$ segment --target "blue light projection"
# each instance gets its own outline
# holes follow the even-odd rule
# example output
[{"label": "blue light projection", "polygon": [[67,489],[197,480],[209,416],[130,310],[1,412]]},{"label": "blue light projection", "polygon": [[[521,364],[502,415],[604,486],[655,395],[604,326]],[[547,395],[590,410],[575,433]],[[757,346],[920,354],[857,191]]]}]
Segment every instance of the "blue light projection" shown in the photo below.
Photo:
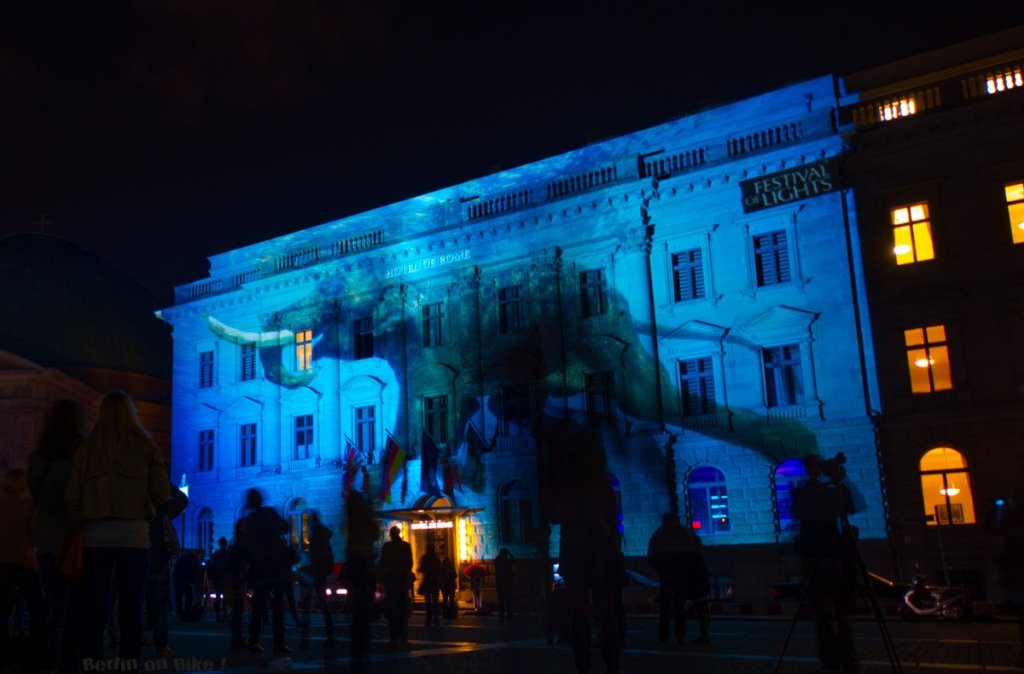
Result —
[{"label": "blue light projection", "polygon": [[[516,480],[530,492],[537,526],[556,482],[559,429],[567,423],[598,428],[610,472],[618,482],[626,554],[641,555],[664,510],[678,509],[686,521],[699,521],[710,545],[774,542],[792,526],[786,506],[791,462],[809,453],[844,453],[873,503],[859,523],[865,538],[885,534],[873,432],[867,408],[874,386],[868,327],[852,309],[863,291],[856,250],[846,249],[847,229],[857,227],[838,190],[746,214],[740,182],[782,170],[796,170],[813,156],[826,170],[843,147],[832,126],[833,83],[822,78],[700,114],[211,258],[211,278],[178,289],[178,305],[161,313],[175,327],[174,472],[189,474],[197,506],[212,508],[218,532],[228,530],[244,488],[257,482],[273,503],[286,504],[300,496],[339,525],[341,473],[346,446],[374,439],[367,458],[370,493],[377,499],[380,453],[389,434],[413,457],[392,487],[390,510],[428,508],[434,501],[477,511],[458,527],[460,544],[473,558],[492,557],[504,541],[498,514],[499,486]],[[259,466],[238,466],[234,430],[239,423],[259,423],[261,455]],[[784,250],[785,269],[764,283],[754,242],[767,237]],[[217,429],[217,470],[197,471],[193,439],[203,429]],[[292,450],[293,418],[313,415],[316,435],[311,458],[296,458]],[[197,353],[217,352],[216,386],[199,387],[194,374]],[[258,348],[258,381],[240,381],[235,368],[243,345]],[[753,147],[754,129],[784,125],[792,132],[762,135],[779,144]],[[312,331],[312,360],[296,357],[296,334]],[[441,453],[436,463],[423,458],[427,430]],[[680,260],[686,258],[690,297],[680,297]],[[354,332],[372,326],[368,342]]]}]

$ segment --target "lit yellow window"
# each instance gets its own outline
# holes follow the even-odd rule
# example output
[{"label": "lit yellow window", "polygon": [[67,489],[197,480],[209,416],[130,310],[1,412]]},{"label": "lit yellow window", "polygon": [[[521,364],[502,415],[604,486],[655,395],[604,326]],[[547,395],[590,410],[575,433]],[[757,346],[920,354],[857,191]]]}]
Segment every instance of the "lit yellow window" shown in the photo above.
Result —
[{"label": "lit yellow window", "polygon": [[912,393],[930,393],[938,391],[949,390],[953,388],[951,376],[948,349],[946,342],[946,332],[943,325],[925,327],[905,330],[905,343],[907,351],[907,360],[911,384]]},{"label": "lit yellow window", "polygon": [[1005,186],[1005,193],[1007,204],[1008,213],[1010,221],[1012,238],[1014,243],[1024,243],[1024,183],[1016,183]]},{"label": "lit yellow window", "polygon": [[986,90],[988,94],[994,94],[1024,86],[1024,76],[1020,67],[1008,68],[1001,72],[989,75],[986,79]]},{"label": "lit yellow window", "polygon": [[926,202],[922,202],[898,207],[891,210],[891,217],[894,228],[894,246],[893,251],[896,256],[898,266],[935,258],[931,233],[928,206]]},{"label": "lit yellow window", "polygon": [[311,330],[303,330],[297,332],[295,337],[296,345],[295,349],[296,355],[296,370],[306,370],[310,369],[312,361],[312,334]]},{"label": "lit yellow window", "polygon": [[976,522],[975,513],[967,463],[961,453],[954,449],[945,446],[928,451],[920,460],[920,474],[925,516],[932,516],[929,525],[972,524]]},{"label": "lit yellow window", "polygon": [[917,112],[916,107],[916,102],[913,96],[886,101],[878,105],[877,109],[879,121],[889,121],[913,115]]}]

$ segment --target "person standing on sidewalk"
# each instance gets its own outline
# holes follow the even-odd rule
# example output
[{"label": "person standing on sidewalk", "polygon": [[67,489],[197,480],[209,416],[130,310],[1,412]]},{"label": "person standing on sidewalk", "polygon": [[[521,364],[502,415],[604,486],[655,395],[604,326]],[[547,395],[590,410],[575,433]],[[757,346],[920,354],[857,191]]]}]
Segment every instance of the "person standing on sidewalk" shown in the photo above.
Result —
[{"label": "person standing on sidewalk", "polygon": [[513,617],[514,571],[514,558],[508,548],[502,547],[494,561],[496,587],[498,599],[498,612],[500,621],[511,621]]},{"label": "person standing on sidewalk", "polygon": [[428,544],[425,553],[421,556],[418,569],[421,576],[419,592],[424,598],[425,604],[425,627],[440,626],[440,614],[438,597],[441,583],[441,563],[432,545]]},{"label": "person standing on sidewalk", "polygon": [[369,645],[369,628],[376,585],[373,566],[375,556],[374,546],[379,536],[379,526],[373,515],[369,501],[359,492],[351,490],[346,497],[346,512],[347,540],[344,572],[352,606],[351,645],[352,668],[353,674],[359,674],[363,671],[365,655]]},{"label": "person standing on sidewalk", "polygon": [[382,546],[379,568],[379,576],[385,586],[387,616],[389,624],[389,635],[392,641],[408,641],[408,603],[413,564],[411,546],[401,538],[401,530],[396,526],[392,526],[389,532],[390,540]]},{"label": "person standing on sidewalk", "polygon": [[658,574],[660,585],[658,597],[659,613],[658,631],[659,643],[666,644],[669,639],[670,624],[674,621],[675,627],[674,635],[678,644],[685,644],[685,600],[683,596],[683,570],[682,561],[684,545],[682,527],[678,515],[670,512],[662,515],[662,524],[652,535],[649,541],[647,559]]},{"label": "person standing on sidewalk", "polygon": [[[310,516],[310,525],[311,535],[309,547],[309,559],[310,563],[309,572],[312,580],[314,599],[323,619],[325,630],[325,639],[322,645],[326,649],[333,648],[335,641],[335,634],[332,614],[327,600],[326,589],[327,577],[333,572],[334,564],[334,555],[330,540],[333,534],[329,528],[322,524],[318,513],[314,512]],[[308,632],[310,621],[307,613],[307,619],[304,624],[304,630]]]}]

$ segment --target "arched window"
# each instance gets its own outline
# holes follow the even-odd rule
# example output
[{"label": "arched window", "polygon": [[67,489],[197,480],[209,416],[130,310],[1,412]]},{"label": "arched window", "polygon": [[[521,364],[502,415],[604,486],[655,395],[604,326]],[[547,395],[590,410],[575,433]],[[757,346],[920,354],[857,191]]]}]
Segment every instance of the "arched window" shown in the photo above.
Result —
[{"label": "arched window", "polygon": [[792,515],[792,498],[793,490],[805,482],[807,477],[803,459],[795,458],[781,462],[774,472],[774,481],[778,530],[780,534],[785,534],[795,532],[799,529],[799,525]]},{"label": "arched window", "polygon": [[716,468],[709,466],[703,466],[692,470],[688,480],[688,488],[691,526],[698,535],[706,536],[730,532],[727,488],[724,474]]},{"label": "arched window", "polygon": [[618,530],[620,536],[624,536],[624,525],[622,503],[621,487],[620,482],[616,476],[609,471],[606,474],[614,495],[615,501]]},{"label": "arched window", "polygon": [[526,487],[521,481],[513,480],[504,485],[499,493],[500,533],[500,542],[513,544],[529,542],[534,540],[533,512],[533,505]]},{"label": "arched window", "polygon": [[197,517],[197,546],[202,552],[204,559],[209,557],[214,548],[214,528],[213,513],[210,508],[203,508],[199,513]]},{"label": "arched window", "polygon": [[967,462],[959,451],[945,446],[927,451],[920,461],[920,474],[924,508],[925,514],[934,518],[927,523],[931,526],[939,524],[973,524],[976,520]]},{"label": "arched window", "polygon": [[311,533],[310,529],[309,514],[305,500],[301,498],[295,498],[289,504],[287,511],[287,519],[289,526],[289,544],[294,548],[300,550],[304,550],[308,549]]}]

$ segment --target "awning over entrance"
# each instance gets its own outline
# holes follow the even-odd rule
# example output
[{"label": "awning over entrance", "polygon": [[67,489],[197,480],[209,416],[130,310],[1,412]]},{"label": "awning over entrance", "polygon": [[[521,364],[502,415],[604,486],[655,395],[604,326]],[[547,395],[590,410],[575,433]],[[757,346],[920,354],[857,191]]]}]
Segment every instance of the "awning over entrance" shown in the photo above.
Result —
[{"label": "awning over entrance", "polygon": [[372,514],[379,519],[388,520],[396,520],[412,522],[418,522],[434,520],[453,520],[462,516],[483,511],[485,508],[471,507],[441,506],[443,507],[427,507],[376,511]]}]

